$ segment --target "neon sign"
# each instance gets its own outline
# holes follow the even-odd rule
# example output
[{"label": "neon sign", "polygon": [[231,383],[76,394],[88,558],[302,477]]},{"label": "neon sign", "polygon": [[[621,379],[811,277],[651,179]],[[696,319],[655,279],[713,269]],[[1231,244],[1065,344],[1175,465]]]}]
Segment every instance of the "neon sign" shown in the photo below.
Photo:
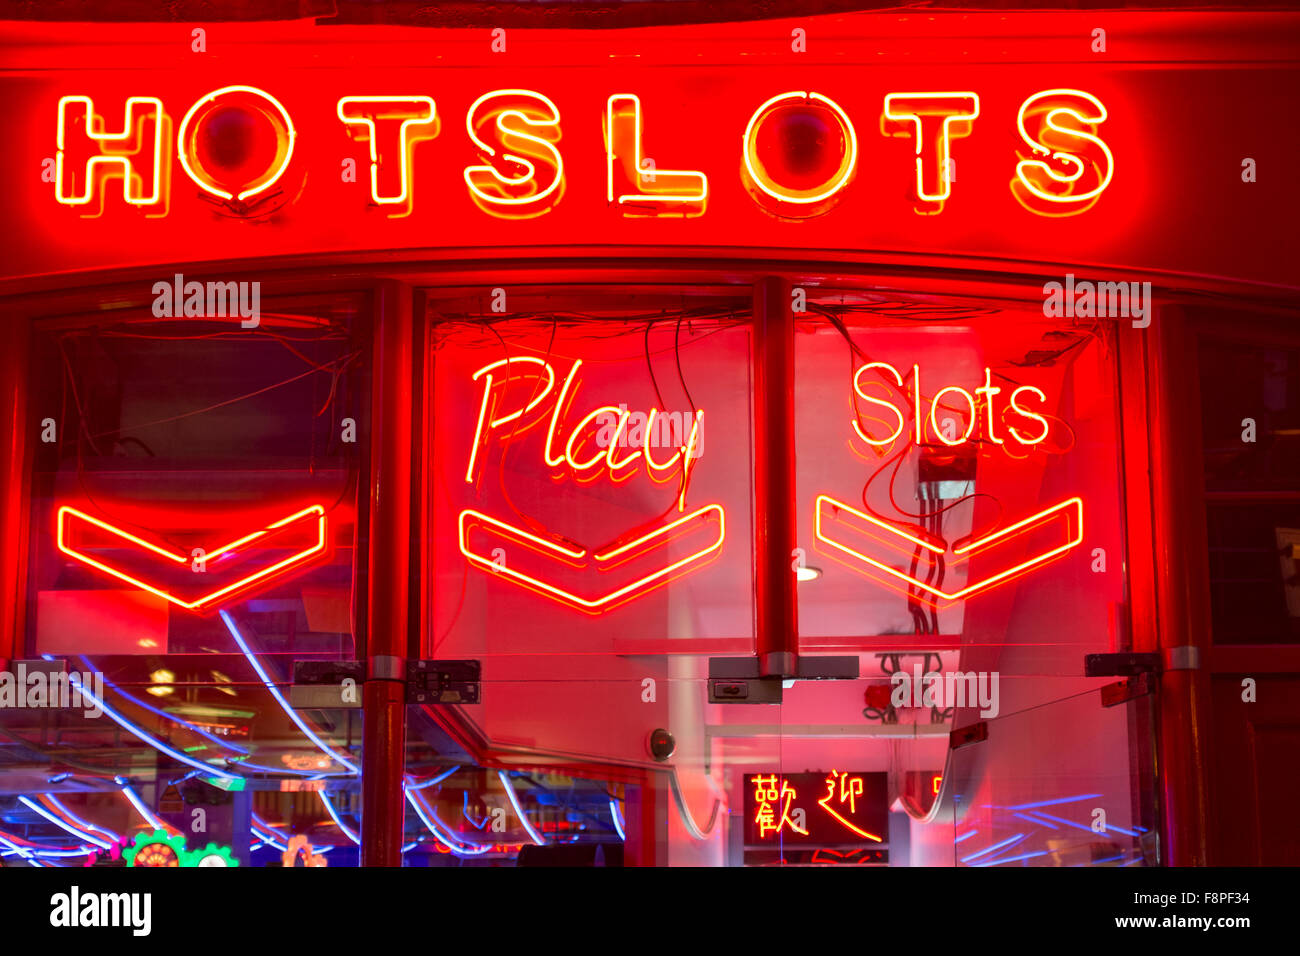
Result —
[{"label": "neon sign", "polygon": [[[798,794],[790,782],[773,774],[766,776],[759,775],[753,778],[754,793],[752,798],[757,805],[753,818],[754,823],[758,828],[760,839],[781,834],[788,824],[791,832],[807,836],[809,832],[791,817],[794,802]],[[779,806],[779,819],[777,812]]]},{"label": "neon sign", "polygon": [[[1022,385],[1010,390],[1005,408],[998,409],[997,397],[1005,390],[992,384],[992,370],[984,368],[984,384],[971,391],[956,385],[944,386],[933,395],[928,404],[923,401],[920,365],[913,365],[909,378],[914,441],[918,445],[926,444],[930,436],[950,447],[962,445],[976,439],[982,439],[997,445],[1005,444],[1005,439],[999,436],[998,426],[1010,414],[1024,420],[1019,426],[1007,423],[1007,431],[1017,443],[1030,446],[1042,443],[1051,431],[1047,418],[1030,409],[1028,396],[1036,396],[1039,403],[1046,401],[1046,395],[1038,387]],[[853,375],[853,388],[859,399],[888,410],[897,423],[887,437],[868,435],[856,418],[851,427],[861,440],[872,446],[890,446],[902,435],[906,425],[904,414],[894,402],[874,396],[867,391],[868,386],[886,383],[862,380],[865,374],[885,370],[900,391],[905,385],[902,374],[891,364],[877,361],[864,364]],[[938,418],[939,409],[952,410],[966,421],[966,428],[959,438],[949,439]],[[956,396],[963,407],[953,408],[944,402],[944,395]],[[981,435],[974,434],[978,422],[982,417],[985,429]],[[1036,429],[1032,432],[1026,422],[1037,422]]]},{"label": "neon sign", "polygon": [[[480,464],[480,453],[495,434],[508,443],[547,422],[542,458],[546,467],[565,468],[579,480],[592,480],[596,475],[590,473],[603,467],[612,479],[624,480],[641,458],[653,477],[676,469],[680,477],[679,512],[685,509],[685,494],[691,470],[699,456],[704,410],[695,411],[688,434],[666,461],[657,461],[651,449],[668,429],[654,427],[657,417],[661,423],[674,421],[660,409],[650,408],[641,437],[642,447],[619,458],[619,451],[628,447],[628,430],[634,414],[624,406],[601,405],[589,411],[569,430],[568,439],[556,444],[562,421],[576,398],[582,359],[575,360],[557,394],[549,403],[550,417],[540,416],[523,425],[521,419],[537,410],[555,392],[556,372],[547,360],[531,356],[513,356],[483,366],[471,375],[473,381],[483,381],[478,416],[465,476],[466,483],[475,483]],[[508,384],[526,384],[529,377],[546,379],[539,393],[535,383],[527,403],[503,413],[498,407],[506,400],[502,393]],[[595,450],[583,452],[585,444],[595,445]],[[528,366],[519,371],[511,368],[517,364]]]},{"label": "neon sign", "polygon": [[[806,219],[828,214],[853,184],[863,146],[850,114],[831,96],[813,89],[778,93],[762,102],[737,134],[741,183],[758,206],[783,219]],[[276,190],[294,159],[297,133],[291,113],[272,93],[253,86],[229,85],[202,96],[184,111],[173,146],[183,172],[200,190],[243,215],[253,215]],[[544,93],[525,89],[495,89],[476,98],[465,114],[464,132],[478,159],[463,168],[464,185],[476,207],[494,217],[511,219],[540,216],[561,201],[566,189],[559,106]],[[153,96],[127,96],[121,132],[111,132],[89,95],[67,95],[58,100],[55,199],[73,208],[91,205],[110,179],[120,178],[126,204],[166,215],[171,122],[160,99]],[[1115,157],[1099,131],[1109,114],[1097,96],[1080,90],[1057,88],[1033,93],[1020,104],[1014,123],[1028,151],[1010,155],[1011,191],[1023,208],[1043,216],[1073,215],[1089,209],[1112,183]],[[644,130],[654,130],[655,143],[665,137],[663,113],[652,123],[638,93],[616,92],[606,98],[601,123],[605,154],[605,198],[611,214],[624,218],[706,216],[713,176],[704,170],[657,168],[643,147]],[[369,201],[395,217],[411,213],[416,178],[412,157],[415,143],[438,136],[440,123],[432,96],[397,92],[390,95],[343,95],[336,100],[335,116],[351,137],[368,144]],[[913,139],[915,159],[904,178],[919,212],[938,213],[953,194],[952,143],[969,135],[981,114],[980,97],[971,90],[886,93],[878,122],[881,135]],[[235,171],[205,155],[205,136],[219,134],[260,138],[269,146]],[[596,183],[574,184],[594,192]]]},{"label": "neon sign", "polygon": [[694,171],[647,168],[642,146],[642,112],[640,98],[633,94],[618,94],[608,98],[605,121],[607,164],[607,201],[624,208],[625,215],[700,215],[705,211],[708,195],[708,179],[702,172]]},{"label": "neon sign", "polygon": [[557,146],[561,135],[559,110],[548,97],[530,90],[502,89],[485,94],[473,102],[466,115],[466,132],[486,163],[464,168],[464,179],[476,203],[486,212],[501,217],[533,217],[548,211],[561,199],[564,182],[564,164]]},{"label": "neon sign", "polygon": [[[270,189],[283,175],[292,158],[296,133],[288,111],[271,94],[252,86],[232,85],[215,90],[196,101],[185,114],[180,124],[177,137],[177,155],[184,171],[199,188],[221,199],[241,203]],[[200,134],[205,124],[213,121],[222,111],[240,109],[259,116],[273,127],[275,144],[274,155],[265,168],[244,181],[232,180],[203,162],[198,146]]]},{"label": "neon sign", "polygon": [[[415,143],[438,135],[436,105],[431,97],[350,96],[341,98],[336,106],[338,119],[349,126],[349,132],[369,145],[371,200],[376,206],[395,206],[394,217],[410,214],[412,206],[410,167]],[[396,157],[395,177],[390,164],[382,162],[382,156]],[[396,179],[396,184],[381,188],[380,178]]]},{"label": "neon sign", "polygon": [[[199,549],[189,553],[142,538],[66,504],[58,509],[56,520],[56,545],[63,554],[79,562],[157,596],[181,608],[202,613],[216,609],[218,602],[267,584],[305,566],[314,557],[325,552],[327,544],[325,511],[321,505],[312,505],[211,550]],[[174,593],[177,568],[193,572],[200,581],[209,574],[234,580],[187,599]],[[241,565],[251,554],[254,543],[260,548],[284,548],[290,555],[263,567],[241,573],[235,566],[223,576],[226,566]],[[114,555],[110,564],[108,556],[94,557],[90,550],[110,550]],[[170,573],[161,573],[154,567],[161,558]]]},{"label": "neon sign", "polygon": [[[1014,578],[1072,550],[1083,541],[1083,499],[1071,497],[986,533],[964,537],[951,545],[935,532],[904,518],[886,520],[866,505],[861,509],[828,494],[817,495],[814,505],[814,533],[818,548],[848,565],[908,594],[909,598],[937,606],[968,598]],[[1031,448],[1046,441],[1053,430],[1049,420],[1060,422],[1045,411],[1046,394],[1035,386],[1013,383],[1003,406],[998,399],[1005,389],[993,384],[994,372],[985,366],[982,384],[970,390],[958,385],[944,385],[925,400],[920,366],[914,364],[907,378],[891,363],[872,360],[855,369],[852,381],[855,401],[860,400],[888,411],[889,419],[866,416],[874,425],[865,428],[856,415],[850,424],[856,437],[875,449],[894,446],[909,429],[904,407],[911,413],[912,426],[898,459],[913,445],[955,447],[977,442],[1000,447],[1014,458],[1024,457],[1010,452],[1011,444]],[[930,575],[918,577],[917,558],[926,553],[950,569],[979,557],[979,571],[970,570],[964,587],[946,589]],[[903,407],[868,390],[872,387],[895,390],[905,399]],[[909,572],[899,567],[900,558],[913,560]],[[951,414],[940,424],[940,409]]]},{"label": "neon sign", "polygon": [[[883,842],[883,837],[867,831],[852,822],[851,818],[856,812],[856,799],[863,795],[865,785],[862,775],[841,774],[833,769],[825,781],[826,793],[817,803],[827,813],[850,832],[863,838],[877,842]],[[837,801],[837,807],[830,806],[832,801]],[[837,798],[836,789],[837,782],[839,791]]]},{"label": "neon sign", "polygon": [[[899,527],[851,506],[829,495],[817,495],[814,533],[819,542],[850,558],[853,565],[868,567],[885,575],[885,579],[923,591],[922,598],[933,603],[958,601],[987,590],[1068,552],[1083,541],[1083,504],[1080,498],[1070,498],[996,531],[967,541],[951,548],[917,526]],[[950,566],[991,550],[997,545],[1018,542],[1021,537],[1046,527],[1055,531],[1055,543],[1037,546],[1029,557],[1010,561],[998,570],[981,577],[970,579],[964,587],[947,592],[920,578],[896,568],[888,561],[860,550],[870,544],[882,545],[898,553],[909,555],[918,548],[947,557]]]},{"label": "neon sign", "polygon": [[831,846],[862,843],[883,844],[888,822],[886,774],[879,772],[843,772],[832,770],[828,773],[810,772],[788,774],[762,773],[745,775],[744,811],[747,824],[746,844],[752,846],[776,843]]},{"label": "neon sign", "polygon": [[1098,134],[1099,127],[1107,118],[1107,110],[1095,96],[1079,90],[1053,89],[1038,93],[1024,101],[1017,114],[1017,129],[1030,153],[1016,165],[1016,178],[1012,184],[1013,195],[1026,209],[1047,216],[1072,215],[1090,208],[1110,184],[1114,171],[1114,158],[1110,149]]},{"label": "neon sign", "polygon": [[916,169],[916,186],[914,198],[919,204],[932,204],[932,211],[941,211],[943,203],[951,194],[953,176],[950,156],[951,140],[969,136],[973,128],[973,122],[980,114],[979,96],[972,92],[956,93],[893,93],[886,96],[881,131],[894,136],[911,136],[915,139]]},{"label": "neon sign", "polygon": [[[474,371],[469,379],[480,386],[477,415],[464,476],[465,484],[476,486],[491,449],[504,450],[521,437],[538,431],[541,463],[559,480],[587,483],[603,478],[618,485],[645,466],[645,474],[659,484],[677,478],[676,517],[663,516],[593,548],[536,527],[525,526],[518,517],[504,518],[476,508],[463,508],[458,517],[458,550],[472,565],[491,575],[581,611],[595,614],[616,607],[703,565],[721,550],[725,540],[725,511],[719,503],[686,510],[691,473],[699,455],[704,412],[697,409],[686,432],[655,427],[673,419],[655,407],[633,426],[634,415],[626,406],[600,405],[582,415],[571,426],[567,422],[580,389],[581,358],[573,361],[562,382],[549,360],[521,354],[489,363]],[[667,434],[675,449],[669,456],[653,450]]]},{"label": "neon sign", "polygon": [[[59,100],[55,187],[56,201],[68,205],[86,205],[92,202],[101,171],[113,172],[122,178],[123,200],[130,205],[153,205],[161,201],[160,177],[163,160],[164,113],[162,101],[155,97],[129,97],[125,102],[122,133],[107,133],[105,118],[95,113],[92,99],[87,96],[65,96]],[[66,156],[70,151],[76,156],[93,146],[98,153],[85,158],[80,182],[84,188],[78,191],[68,182],[75,179],[76,164]],[[70,140],[74,137],[84,141],[78,151]],[[148,179],[139,171],[142,164],[148,171]]]}]

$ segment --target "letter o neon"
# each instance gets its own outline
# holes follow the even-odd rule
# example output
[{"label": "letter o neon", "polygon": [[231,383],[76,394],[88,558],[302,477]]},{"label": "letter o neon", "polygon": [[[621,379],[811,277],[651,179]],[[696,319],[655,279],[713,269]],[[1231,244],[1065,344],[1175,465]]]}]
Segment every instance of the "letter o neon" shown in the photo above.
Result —
[{"label": "letter o neon", "polygon": [[[177,139],[178,157],[184,170],[191,180],[203,190],[226,200],[236,199],[241,201],[269,189],[283,175],[292,157],[296,133],[289,113],[274,97],[262,90],[251,86],[235,85],[217,89],[196,100],[184,117],[179,127]],[[267,100],[279,115],[288,143],[278,167],[263,174],[261,182],[256,181],[236,195],[206,182],[188,161],[187,136],[191,133],[189,127],[196,113],[203,107],[214,102],[218,97],[234,93],[247,93]]]},{"label": "letter o neon", "polygon": [[[847,185],[855,172],[857,159],[857,139],[853,124],[843,109],[831,99],[819,93],[798,91],[779,94],[764,102],[749,119],[743,138],[743,156],[746,175],[758,190],[781,203],[809,206],[828,201]],[[791,190],[773,182],[763,170],[756,153],[757,131],[777,107],[791,103],[809,104],[813,102],[823,104],[832,112],[842,129],[848,148],[836,172],[827,182],[806,190]]]}]

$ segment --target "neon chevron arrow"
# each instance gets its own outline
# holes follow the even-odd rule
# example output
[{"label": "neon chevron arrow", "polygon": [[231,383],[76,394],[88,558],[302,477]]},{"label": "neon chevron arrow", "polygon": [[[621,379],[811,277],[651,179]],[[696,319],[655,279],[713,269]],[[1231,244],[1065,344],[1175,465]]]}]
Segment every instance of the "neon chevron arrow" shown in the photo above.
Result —
[{"label": "neon chevron arrow", "polygon": [[830,535],[824,527],[824,506],[829,506],[839,513],[846,513],[884,533],[885,541],[902,545],[905,541],[908,549],[922,547],[937,553],[945,553],[945,549],[827,495],[819,495],[816,500],[815,535],[819,541],[849,556],[855,561],[869,566],[945,601],[954,601],[964,599],[1070,551],[1083,541],[1083,504],[1081,498],[1075,497],[1067,499],[1013,524],[953,548],[952,553],[956,559],[963,559],[1059,519],[1065,524],[1064,543],[1051,548],[953,592],[944,591],[861,552]]},{"label": "neon chevron arrow", "polygon": [[193,600],[188,601],[79,550],[69,540],[80,526],[89,525],[175,565],[186,566],[191,556],[132,534],[70,506],[61,506],[57,513],[56,545],[67,556],[136,587],[154,594],[184,609],[194,611],[208,610],[218,600],[244,590],[255,584],[283,576],[289,570],[302,565],[326,548],[326,523],[324,507],[313,505],[205,553],[204,562],[212,562],[280,532],[316,523],[315,542],[272,564]]}]

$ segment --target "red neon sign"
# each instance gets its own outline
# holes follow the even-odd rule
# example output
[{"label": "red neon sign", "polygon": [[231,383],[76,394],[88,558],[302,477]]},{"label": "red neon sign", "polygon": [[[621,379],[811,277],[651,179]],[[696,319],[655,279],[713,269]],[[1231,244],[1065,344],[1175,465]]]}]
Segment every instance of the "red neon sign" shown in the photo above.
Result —
[{"label": "red neon sign", "polygon": [[[55,186],[55,196],[59,203],[76,206],[90,204],[103,180],[121,177],[124,202],[131,205],[150,206],[164,200],[160,183],[164,160],[163,141],[166,124],[162,100],[155,97],[130,97],[125,101],[122,133],[107,133],[105,118],[95,113],[92,99],[87,96],[66,96],[59,99]],[[77,160],[81,160],[79,177]]]},{"label": "red neon sign", "polygon": [[[138,588],[154,594],[183,609],[202,613],[216,609],[218,602],[249,590],[255,585],[263,586],[305,566],[310,559],[324,552],[327,544],[325,511],[321,505],[312,505],[211,550],[202,550],[201,566],[204,577],[210,565],[219,565],[226,557],[236,560],[247,555],[249,548],[256,543],[261,548],[284,545],[286,539],[292,541],[308,532],[306,545],[287,545],[292,552],[289,556],[190,599],[178,596],[158,581],[156,573],[151,584],[134,565],[162,558],[173,569],[188,566],[196,571],[195,556],[140,537],[67,505],[58,508],[56,523],[56,546],[68,557]],[[97,533],[112,544],[97,547],[127,548],[132,558],[130,571],[86,553],[91,544],[76,541]]]},{"label": "red neon sign", "polygon": [[625,406],[600,405],[568,424],[580,387],[581,359],[575,360],[561,382],[549,360],[523,354],[491,362],[472,373],[471,380],[482,385],[464,479],[476,486],[491,447],[498,446],[502,455],[513,441],[546,427],[540,445],[542,463],[560,481],[591,482],[603,477],[618,485],[635,474],[644,460],[646,476],[659,483],[678,478],[677,517],[659,517],[651,527],[640,526],[593,548],[534,527],[472,507],[459,511],[457,548],[470,564],[492,575],[570,607],[592,614],[614,608],[701,566],[718,553],[725,542],[725,510],[719,503],[686,511],[687,490],[700,445],[704,410],[697,410],[672,454],[659,458],[653,448],[668,430],[655,428],[662,410],[650,408],[639,440],[629,425],[634,413]]},{"label": "red neon sign", "polygon": [[1099,126],[1108,118],[1105,106],[1094,95],[1075,89],[1052,89],[1035,94],[1022,103],[1017,116],[1017,128],[1022,140],[1029,148],[1016,167],[1016,177],[1012,184],[1012,193],[1025,208],[1044,216],[1073,215],[1091,208],[1110,183],[1114,172],[1114,155],[1099,134]]},{"label": "red neon sign", "polygon": [[[657,167],[643,146],[643,133],[651,128],[656,144],[678,129],[659,115],[652,124],[637,92],[609,94],[600,120],[605,150],[605,196],[610,212],[621,217],[706,216],[712,180],[739,167],[741,184],[759,207],[783,219],[806,219],[830,213],[854,181],[864,147],[850,115],[833,97],[812,89],[769,95],[738,133],[739,157],[708,158],[714,170]],[[175,154],[185,175],[203,191],[244,215],[273,194],[294,160],[297,134],[292,114],[274,94],[252,85],[229,85],[202,96],[186,109],[176,127]],[[560,107],[544,93],[525,89],[494,89],[476,98],[465,114],[465,134],[477,157],[462,169],[464,185],[476,207],[494,217],[513,219],[542,215],[561,201],[566,187]],[[55,199],[64,206],[89,206],[111,178],[122,178],[124,201],[166,215],[170,157],[165,141],[172,122],[159,97],[127,96],[122,131],[110,133],[91,96],[77,94],[58,100]],[[1109,115],[1098,97],[1084,91],[1060,88],[1033,93],[1021,103],[1014,123],[1028,151],[1007,156],[1011,192],[1026,209],[1044,216],[1074,215],[1091,207],[1113,180],[1114,155],[1098,131]],[[431,95],[398,90],[386,95],[342,95],[335,100],[335,117],[352,136],[368,144],[369,201],[396,217],[411,213],[416,179],[412,158],[415,142],[439,136],[440,121]],[[920,212],[939,212],[953,191],[952,142],[970,134],[981,111],[976,92],[887,92],[879,118],[881,135],[912,138],[916,149],[909,190]],[[231,170],[205,159],[205,136],[229,114],[240,115],[232,135],[269,144],[246,169]],[[600,189],[597,183],[574,183],[574,188]]]},{"label": "red neon sign", "polygon": [[787,774],[761,773],[745,776],[744,811],[747,824],[746,844],[754,846],[780,841],[787,844],[833,846],[862,844],[883,844],[888,821],[887,775],[880,772],[832,772],[807,772]]},{"label": "red neon sign", "polygon": [[[997,430],[1000,424],[1006,424],[1006,430],[1017,443],[1028,446],[1041,444],[1051,431],[1047,418],[1032,409],[1029,396],[1035,396],[1039,404],[1046,401],[1046,394],[1034,386],[1020,385],[1009,391],[1005,404],[999,407],[998,396],[1006,390],[992,383],[992,369],[984,368],[984,384],[971,390],[953,385],[943,386],[925,403],[922,389],[922,375],[919,365],[913,365],[910,374],[910,402],[913,422],[912,437],[918,446],[932,438],[951,448],[981,438],[999,446],[1006,443]],[[899,370],[889,363],[877,361],[865,364],[856,370],[853,380],[853,387],[858,399],[886,409],[896,422],[891,432],[883,437],[868,434],[856,419],[851,421],[852,428],[861,440],[873,446],[890,446],[903,434],[906,424],[904,413],[894,402],[869,393],[868,386],[887,387],[889,379],[902,392],[906,383]],[[941,409],[952,412],[966,422],[964,432],[955,439],[948,438],[938,417]],[[864,374],[880,370],[880,380],[863,381]],[[1006,420],[1012,414],[1018,419],[1020,428]],[[983,419],[983,432],[976,434],[977,424]]]},{"label": "red neon sign", "polygon": [[550,210],[562,198],[564,186],[564,163],[557,146],[561,137],[560,112],[552,100],[538,92],[519,89],[502,89],[487,93],[475,100],[467,112],[465,122],[467,134],[485,163],[464,168],[465,182],[476,204],[489,214],[505,218],[525,218],[538,216]]},{"label": "red neon sign", "polygon": [[[431,97],[350,96],[341,98],[337,105],[337,117],[349,127],[350,134],[369,145],[371,201],[376,205],[391,207],[390,215],[394,217],[409,215],[413,203],[410,169],[414,147],[417,142],[435,137],[438,131],[436,105]],[[382,157],[395,157],[395,162],[384,162]],[[381,186],[381,179],[387,180],[387,184]]]},{"label": "red neon sign", "polygon": [[[817,804],[846,829],[852,833],[875,842],[883,842],[883,838],[860,827],[849,819],[856,813],[856,800],[864,794],[864,780],[862,775],[841,774],[835,770],[825,779],[826,793]],[[839,810],[829,804],[836,799]],[[839,793],[837,799],[835,786],[839,783]]]},{"label": "red neon sign", "polygon": [[[296,134],[291,117],[282,104],[269,93],[252,86],[232,85],[215,90],[195,101],[181,120],[177,136],[177,156],[186,175],[202,190],[220,199],[240,203],[266,192],[283,176],[293,157]],[[200,139],[204,127],[223,112],[236,110],[270,128],[273,147],[263,169],[237,171],[234,179],[225,171],[213,168],[203,161]],[[251,133],[246,129],[242,139],[251,139]]]},{"label": "red neon sign", "polygon": [[953,177],[950,153],[952,140],[969,136],[980,113],[979,96],[973,92],[935,93],[892,93],[886,96],[884,113],[882,117],[882,131],[890,135],[914,138],[916,158],[916,183],[913,198],[918,204],[918,211],[938,212],[951,194]]},{"label": "red neon sign", "polygon": [[[725,517],[723,508],[717,504],[706,506],[627,542],[616,542],[597,551],[569,546],[531,533],[517,526],[471,509],[462,510],[459,522],[459,546],[462,554],[475,566],[539,593],[588,612],[599,612],[618,605],[681,573],[694,569],[720,550],[725,540]],[[588,596],[553,583],[558,564],[584,571],[604,572],[634,558],[647,556],[654,562],[653,569],[617,586],[601,585],[601,575],[587,575],[598,584]],[[480,529],[486,534],[496,536],[487,540],[489,544],[515,543],[523,545],[550,560],[539,571],[528,573],[517,568],[515,559],[498,562],[486,546],[473,547],[469,535]],[[700,539],[699,545],[686,556],[664,564],[654,559],[655,552],[664,550],[667,544],[689,533]]]},{"label": "red neon sign", "polygon": [[753,779],[754,791],[753,800],[758,805],[753,818],[761,839],[781,834],[788,824],[792,832],[808,836],[807,829],[799,825],[792,817],[793,804],[798,794],[790,782],[774,774],[765,776],[759,775]]},{"label": "red neon sign", "polygon": [[1049,526],[1064,527],[1061,543],[1036,552],[1029,557],[975,580],[969,580],[965,587],[949,592],[894,567],[886,561],[871,556],[846,541],[852,536],[868,539],[909,555],[917,547],[942,555],[950,552],[945,542],[936,540],[918,527],[913,527],[913,533],[857,509],[828,495],[819,495],[816,500],[815,533],[818,541],[849,557],[858,566],[864,565],[899,583],[917,588],[929,595],[928,601],[950,602],[968,598],[1064,554],[1080,544],[1083,538],[1083,504],[1080,498],[1070,498],[1005,527],[951,548],[950,564],[956,564],[976,554],[987,552],[997,544],[1013,541],[1033,530]]}]

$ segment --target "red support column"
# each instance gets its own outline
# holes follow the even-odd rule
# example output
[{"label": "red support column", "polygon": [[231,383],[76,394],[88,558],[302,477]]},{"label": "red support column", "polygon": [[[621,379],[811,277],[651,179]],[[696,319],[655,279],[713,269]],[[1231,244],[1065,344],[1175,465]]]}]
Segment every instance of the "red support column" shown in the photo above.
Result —
[{"label": "red support column", "polygon": [[[7,660],[23,657],[26,550],[24,529],[26,510],[23,506],[23,493],[27,468],[32,459],[26,443],[31,439],[27,410],[27,396],[30,355],[29,323],[24,315],[15,312],[0,324],[0,384],[0,458],[0,544],[0,580],[5,584],[0,590],[0,664],[7,667]],[[67,428],[67,421],[58,421],[56,428]]]},{"label": "red support column", "polygon": [[1201,442],[1195,341],[1178,309],[1165,308],[1156,315],[1150,329],[1150,370],[1151,472],[1159,627],[1159,644],[1164,658],[1159,697],[1159,775],[1163,814],[1164,862],[1174,866],[1208,866],[1210,724],[1208,661],[1210,619],[1207,596],[1200,570],[1207,550],[1200,447]]},{"label": "red support column", "polygon": [[760,676],[767,677],[794,677],[798,664],[797,602],[793,552],[797,545],[797,507],[795,481],[794,372],[794,326],[790,284],[782,278],[767,277],[755,285],[753,311],[754,345],[754,439],[756,634]]},{"label": "red support column", "polygon": [[411,537],[415,368],[413,322],[409,290],[396,283],[386,283],[377,297],[371,413],[371,479],[368,487],[369,547],[366,644],[367,676],[363,696],[363,718],[361,861],[363,866],[400,866],[405,803],[402,785],[405,766],[405,666],[407,659],[409,602],[412,560]]}]

